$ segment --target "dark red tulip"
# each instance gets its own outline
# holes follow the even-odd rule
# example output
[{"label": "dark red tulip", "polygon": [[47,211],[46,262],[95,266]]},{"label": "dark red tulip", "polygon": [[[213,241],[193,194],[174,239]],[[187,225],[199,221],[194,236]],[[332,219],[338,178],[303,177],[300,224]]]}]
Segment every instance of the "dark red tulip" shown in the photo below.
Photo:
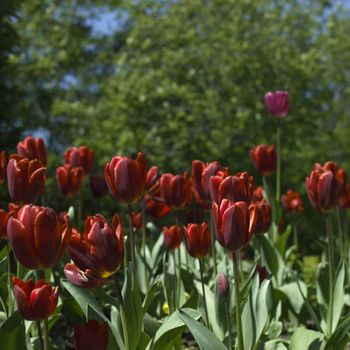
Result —
[{"label": "dark red tulip", "polygon": [[226,276],[223,272],[220,272],[218,276],[217,283],[217,292],[221,298],[228,298],[230,293],[230,287],[229,282]]},{"label": "dark red tulip", "polygon": [[8,206],[8,211],[7,211],[0,209],[0,238],[4,239],[8,239],[7,232],[7,223],[10,217],[15,216],[17,213],[20,207],[12,203],[11,202]]},{"label": "dark red tulip", "polygon": [[25,282],[14,276],[12,280],[14,285],[13,290],[14,296],[20,313],[23,318],[27,320],[43,320],[47,318],[55,311],[58,301],[58,288],[45,283],[43,279],[39,280],[35,285],[32,278]]},{"label": "dark red tulip", "polygon": [[64,251],[71,234],[71,227],[68,214],[65,216],[62,223],[58,218],[54,210],[50,208],[31,205],[24,205],[15,216],[8,219],[7,230],[8,237],[16,257],[23,266],[29,269],[43,269],[50,268],[58,262]]},{"label": "dark red tulip", "polygon": [[84,179],[84,171],[82,167],[74,167],[68,164],[64,164],[66,165],[56,168],[56,178],[57,184],[61,192],[65,196],[73,196],[79,193]]},{"label": "dark red tulip", "polygon": [[170,173],[166,173],[161,176],[160,181],[160,185],[161,197],[167,205],[173,209],[179,209],[188,206],[191,201],[192,197],[192,182],[189,175],[186,171],[183,175],[174,175]]},{"label": "dark red tulip", "polygon": [[67,164],[71,165],[73,167],[82,167],[84,171],[85,175],[89,173],[93,166],[93,162],[94,154],[93,150],[88,148],[87,146],[82,146],[80,147],[72,147],[67,150],[64,154],[64,156],[66,163]]},{"label": "dark red tulip", "polygon": [[338,189],[337,191],[337,195],[340,195],[341,192],[345,190],[346,185],[347,181],[347,175],[345,169],[339,167],[337,163],[331,161],[327,161],[323,166],[318,163],[314,164],[314,169],[312,170],[317,170],[321,172],[330,171],[332,172],[337,182]]},{"label": "dark red tulip", "polygon": [[209,226],[204,222],[200,224],[188,224],[187,227],[184,227],[184,234],[186,246],[188,252],[192,257],[197,258],[201,258],[205,257],[209,253],[211,246],[211,236]]},{"label": "dark red tulip", "polygon": [[170,249],[175,249],[179,247],[181,243],[181,232],[180,227],[174,225],[170,227],[163,227],[163,232],[164,242],[166,246]]},{"label": "dark red tulip", "polygon": [[132,214],[132,223],[134,230],[138,230],[142,228],[143,222],[142,214],[141,212],[137,212],[133,211]]},{"label": "dark red tulip", "polygon": [[8,190],[12,200],[17,203],[35,203],[42,192],[46,178],[45,173],[46,173],[46,169],[39,160],[31,160],[27,158],[22,158],[17,155],[11,155],[7,168],[7,174]]},{"label": "dark red tulip", "polygon": [[264,196],[264,188],[261,186],[259,186],[254,190],[253,195],[251,201],[253,203],[259,202],[265,199]]},{"label": "dark red tulip", "polygon": [[197,203],[204,208],[208,209],[211,207],[211,203],[209,181],[211,176],[216,176],[224,178],[228,176],[228,172],[227,168],[223,168],[219,162],[215,161],[208,163],[204,163],[199,160],[194,160],[192,163],[192,173],[193,189]]},{"label": "dark red tulip", "polygon": [[7,161],[7,156],[5,151],[1,151],[0,154],[0,185],[4,183],[6,180]]},{"label": "dark red tulip", "polygon": [[268,275],[268,271],[267,271],[266,267],[258,265],[256,266],[259,277],[259,282],[260,284],[266,279]]},{"label": "dark red tulip", "polygon": [[67,279],[73,284],[81,288],[96,288],[100,287],[103,283],[103,279],[97,273],[91,269],[82,270],[77,266],[73,263],[67,263],[64,268],[64,273]]},{"label": "dark red tulip", "polygon": [[123,203],[130,204],[135,203],[141,199],[145,191],[147,168],[143,153],[139,152],[136,160],[126,157],[116,157],[112,158],[111,162],[106,164],[105,169],[105,178],[110,191],[117,200]]},{"label": "dark red tulip", "polygon": [[74,344],[76,350],[107,350],[109,330],[108,329],[108,323],[106,322],[100,324],[95,320],[90,320],[84,325],[78,325],[74,327]]},{"label": "dark red tulip", "polygon": [[269,176],[274,173],[276,169],[277,157],[274,145],[267,145],[261,144],[250,150],[250,157],[257,172],[264,176]]},{"label": "dark red tulip", "polygon": [[157,194],[159,191],[159,170],[157,166],[152,166],[148,171],[146,175],[146,184],[145,186],[148,193],[153,194]]},{"label": "dark red tulip", "polygon": [[90,179],[90,187],[93,194],[96,198],[99,198],[104,196],[108,191],[108,187],[104,177],[100,176],[91,176]]},{"label": "dark red tulip", "polygon": [[325,171],[321,169],[312,171],[310,177],[306,177],[306,188],[309,200],[313,208],[325,213],[331,211],[335,206],[337,202],[338,198],[339,183],[331,170]]},{"label": "dark red tulip", "polygon": [[284,210],[288,212],[294,213],[303,212],[304,210],[304,205],[302,200],[298,192],[292,190],[288,190],[285,194],[281,196],[281,203]]},{"label": "dark red tulip", "polygon": [[211,198],[213,202],[220,203],[223,199],[227,199],[231,201],[237,202],[241,201],[250,202],[255,189],[255,185],[254,178],[246,172],[240,172],[233,176],[229,176],[224,179],[222,177],[214,176],[210,178],[210,188]]},{"label": "dark red tulip", "polygon": [[47,164],[47,151],[46,146],[42,138],[33,138],[32,136],[28,136],[22,141],[17,144],[17,154],[22,157],[25,158],[32,160],[36,159],[40,161],[45,167]]},{"label": "dark red tulip", "polygon": [[254,229],[254,234],[258,235],[266,233],[269,229],[271,225],[272,218],[272,214],[271,207],[267,202],[267,201],[263,199],[263,200],[257,203],[255,203],[255,206],[250,207],[250,210],[254,210],[255,212],[256,217],[256,221]]},{"label": "dark red tulip", "polygon": [[77,280],[79,281],[84,274],[88,274],[93,277],[102,281],[107,279],[117,272],[123,264],[124,252],[124,239],[122,227],[118,216],[116,213],[111,226],[102,215],[98,215],[89,217],[85,220],[84,233],[82,236],[77,230],[74,230],[68,245],[67,250],[70,257],[78,269],[75,269],[66,265],[65,274],[68,280],[72,283],[78,285]]},{"label": "dark red tulip", "polygon": [[289,109],[289,97],[288,92],[284,91],[278,91],[274,92],[270,92],[266,93],[265,98],[265,102],[268,109],[271,114],[278,117],[283,117],[287,116]]},{"label": "dark red tulip", "polygon": [[148,195],[145,195],[144,199],[145,203],[145,212],[146,214],[151,216],[156,219],[162,218],[163,217],[169,214],[171,210],[171,208],[162,202],[157,200],[152,199],[152,197]]},{"label": "dark red tulip", "polygon": [[229,200],[225,199],[221,203],[220,207],[214,202],[212,207],[216,226],[215,231],[216,237],[220,244],[231,251],[236,251],[246,245],[249,241],[253,233],[256,224],[257,216],[254,204],[250,206],[245,202],[237,202],[235,203]]}]

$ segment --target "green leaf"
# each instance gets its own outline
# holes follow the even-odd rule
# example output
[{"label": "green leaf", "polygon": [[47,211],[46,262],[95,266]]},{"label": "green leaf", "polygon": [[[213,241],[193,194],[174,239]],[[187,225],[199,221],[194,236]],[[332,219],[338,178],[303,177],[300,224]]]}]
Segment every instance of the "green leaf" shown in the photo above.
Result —
[{"label": "green leaf", "polygon": [[[286,297],[289,301],[293,309],[296,314],[300,314],[301,311],[304,304],[304,299],[298,287],[297,282],[293,282],[285,284],[283,286],[278,288],[278,290],[282,292]],[[301,290],[305,297],[307,297],[307,288],[304,282],[303,281],[299,281],[299,283]]]},{"label": "green leaf", "polygon": [[[147,347],[147,350],[161,350],[166,349],[166,347],[170,345],[175,339],[177,337],[187,328],[183,320],[180,316],[179,312],[174,312],[167,318],[159,328],[156,333]],[[189,316],[194,319],[198,319],[202,316],[199,311],[192,309],[180,309]]]},{"label": "green leaf", "polygon": [[350,316],[349,316],[341,322],[336,329],[329,339],[326,343],[324,350],[342,350],[346,348],[347,344],[350,340]]},{"label": "green leaf", "polygon": [[181,310],[178,311],[181,318],[187,326],[202,350],[227,350],[223,343],[211,332],[204,326],[196,320],[191,317]]},{"label": "green leaf", "polygon": [[147,311],[151,303],[156,295],[161,289],[162,287],[160,278],[158,277],[151,286],[146,295],[143,301],[142,306],[142,311],[144,315]]},{"label": "green leaf", "polygon": [[10,318],[9,318],[1,325],[0,330],[0,349],[12,349],[25,350],[28,348],[26,347],[25,328],[24,323],[18,310],[12,314]]},{"label": "green leaf", "polygon": [[[310,330],[303,328],[297,328],[293,334],[291,340],[289,349],[292,350],[321,350],[323,346],[323,339],[324,337],[322,333],[316,331]],[[341,350],[338,348],[333,348],[333,350]]]},{"label": "green leaf", "polygon": [[284,257],[286,252],[287,244],[289,237],[292,231],[291,226],[289,225],[286,230],[286,231],[281,234],[278,238],[275,244],[275,245],[277,248],[282,257]]},{"label": "green leaf", "polygon": [[343,262],[341,262],[338,269],[336,274],[334,286],[333,301],[333,316],[332,330],[333,332],[336,328],[338,323],[345,303],[344,281],[345,275],[345,266]]}]

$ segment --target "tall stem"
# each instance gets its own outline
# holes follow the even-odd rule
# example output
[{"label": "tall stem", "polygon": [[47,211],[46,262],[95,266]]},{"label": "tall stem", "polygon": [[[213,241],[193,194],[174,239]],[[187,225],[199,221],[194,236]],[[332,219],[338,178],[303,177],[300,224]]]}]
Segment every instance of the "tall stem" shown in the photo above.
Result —
[{"label": "tall stem", "polygon": [[172,309],[176,310],[178,305],[177,300],[177,296],[178,284],[177,277],[176,262],[175,253],[175,249],[172,249],[173,256],[174,270],[174,278],[175,284],[173,292],[174,306],[174,308]]},{"label": "tall stem", "polygon": [[141,201],[141,205],[142,225],[142,255],[144,260],[145,272],[145,276],[146,286],[148,290],[149,284],[148,271],[146,261],[147,263],[146,254],[146,223],[145,206],[145,202],[143,198]]},{"label": "tall stem", "polygon": [[210,211],[210,225],[211,241],[212,245],[211,248],[213,260],[214,270],[214,275],[217,276],[217,260],[216,256],[215,237],[215,233],[214,235],[215,226],[213,214],[211,208]]},{"label": "tall stem", "polygon": [[240,297],[239,276],[239,261],[240,251],[238,250],[233,252],[233,265],[234,275],[235,289],[236,311],[236,324],[238,341],[238,345],[237,350],[244,350],[244,347],[242,329],[241,311],[240,302]]},{"label": "tall stem", "polygon": [[209,320],[207,306],[205,290],[203,275],[203,263],[202,259],[199,259],[200,271],[201,281],[202,287],[203,299],[205,311],[206,320],[206,324],[209,329]]},{"label": "tall stem", "polygon": [[332,226],[330,214],[327,214],[326,219],[327,232],[328,240],[328,254],[329,276],[329,294],[328,317],[328,337],[330,337],[332,333],[333,329],[333,308],[334,276],[334,262],[333,247]]},{"label": "tall stem", "polygon": [[44,343],[41,327],[41,323],[40,321],[36,321],[37,328],[39,341],[40,349],[40,350],[44,350]]},{"label": "tall stem", "polygon": [[124,339],[125,350],[129,350],[130,348],[129,344],[128,327],[126,320],[125,311],[125,306],[122,295],[117,278],[115,278],[115,283],[117,296],[120,304],[120,314],[123,331],[123,335]]},{"label": "tall stem", "polygon": [[346,260],[346,252],[344,248],[345,246],[345,242],[344,235],[342,227],[341,216],[340,208],[341,207],[337,206],[336,211],[337,222],[339,238],[339,247],[341,254],[342,257],[345,263]]},{"label": "tall stem", "polygon": [[280,148],[281,150],[280,138],[281,140],[281,130],[278,119],[277,122],[277,128],[276,132],[277,140],[277,167],[276,172],[277,170],[276,177],[276,203],[279,203],[280,201],[280,194],[281,176],[281,159],[280,157],[281,153]]},{"label": "tall stem", "polygon": [[181,305],[180,306],[181,302],[181,252],[180,250],[181,246],[177,248],[178,262],[178,270],[177,287],[177,297],[179,308]]},{"label": "tall stem", "polygon": [[298,231],[297,224],[294,224],[293,227],[293,243],[296,249],[296,252],[298,252]]},{"label": "tall stem", "polygon": [[229,349],[230,350],[232,350],[232,346],[233,342],[232,343],[231,326],[230,314],[229,312],[228,301],[225,301],[225,308],[226,320],[228,333]]},{"label": "tall stem", "polygon": [[130,204],[128,204],[128,214],[129,224],[130,242],[130,251],[132,267],[133,267],[134,271],[136,271],[136,267],[135,250],[134,233],[133,229],[132,218],[132,208]]},{"label": "tall stem", "polygon": [[[46,318],[42,321],[43,325],[43,333],[41,333],[41,330],[40,321],[37,322],[39,322],[38,327],[38,334],[40,331],[41,336],[43,340],[43,348],[44,350],[48,350],[49,348],[49,333],[48,322],[48,318]],[[36,270],[36,277],[38,282],[40,279],[44,279],[45,282],[45,270]]]},{"label": "tall stem", "polygon": [[12,287],[11,274],[11,265],[10,246],[8,242],[7,247],[7,278],[8,296],[8,317],[10,317],[12,313],[12,290],[11,285]]}]

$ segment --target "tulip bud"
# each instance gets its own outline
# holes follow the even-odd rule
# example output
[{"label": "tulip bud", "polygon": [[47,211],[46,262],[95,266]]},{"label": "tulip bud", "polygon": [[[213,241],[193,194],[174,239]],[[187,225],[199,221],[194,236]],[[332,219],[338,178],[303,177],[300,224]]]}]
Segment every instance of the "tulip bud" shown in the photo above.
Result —
[{"label": "tulip bud", "polygon": [[204,222],[200,224],[188,224],[188,226],[184,228],[184,234],[186,246],[188,252],[192,257],[197,258],[201,258],[205,257],[209,253],[211,246],[211,237],[209,228],[207,224]]},{"label": "tulip bud", "polygon": [[164,201],[167,205],[173,209],[179,209],[188,206],[191,201],[192,197],[192,182],[187,171],[182,175],[175,175],[168,173],[163,174],[160,179],[160,188],[161,196]]},{"label": "tulip bud", "polygon": [[281,196],[281,203],[284,210],[288,212],[295,213],[299,213],[303,211],[304,211],[304,205],[302,200],[298,192],[292,190],[288,190],[285,194]]},{"label": "tulip bud", "polygon": [[16,257],[23,266],[29,269],[43,269],[50,268],[58,262],[64,251],[71,234],[70,220],[68,215],[64,216],[64,221],[60,222],[54,210],[50,208],[31,205],[24,205],[15,216],[8,219],[7,230],[8,237]]},{"label": "tulip bud", "polygon": [[0,185],[4,183],[6,179],[7,160],[7,156],[5,151],[1,151],[0,154]]},{"label": "tulip bud", "polygon": [[159,191],[159,170],[157,166],[152,166],[148,171],[146,175],[146,181],[145,185],[147,192],[152,194]]},{"label": "tulip bud", "polygon": [[13,277],[13,292],[20,313],[23,318],[27,320],[43,320],[49,317],[55,311],[58,301],[58,288],[53,288],[42,279],[40,280],[34,285],[32,278],[25,282],[22,281],[16,277]]},{"label": "tulip bud", "polygon": [[250,150],[250,157],[257,172],[264,176],[270,176],[275,172],[276,168],[277,157],[274,145],[267,145],[261,144]]},{"label": "tulip bud", "polygon": [[223,272],[220,272],[218,276],[217,285],[217,291],[220,297],[225,298],[229,298],[230,288],[229,282],[226,276]]},{"label": "tulip bud", "polygon": [[0,209],[0,238],[4,239],[8,239],[7,232],[7,224],[10,217],[15,216],[19,209],[19,206],[15,205],[12,203],[11,202],[8,206],[8,210],[7,212],[4,210]]},{"label": "tulip bud", "polygon": [[251,211],[255,211],[256,219],[254,230],[254,234],[258,235],[266,233],[269,229],[271,225],[272,218],[272,214],[271,207],[266,201],[267,200],[263,200],[249,207],[250,212]]},{"label": "tulip bud", "polygon": [[45,166],[47,165],[47,153],[46,146],[42,138],[34,138],[30,136],[28,136],[22,141],[17,144],[17,154],[23,158],[27,158],[31,160],[37,159],[38,160]]},{"label": "tulip bud", "polygon": [[85,220],[84,233],[82,236],[78,231],[74,230],[67,249],[68,254],[73,261],[76,267],[70,266],[73,264],[67,264],[65,268],[65,273],[68,280],[75,285],[86,275],[92,279],[94,284],[98,283],[94,280],[101,280],[101,283],[105,281],[119,270],[122,265],[124,257],[124,238],[121,224],[117,213],[113,219],[112,225],[109,225],[105,218],[99,215],[89,217]]},{"label": "tulip bud", "polygon": [[123,203],[130,204],[135,203],[141,199],[145,191],[146,179],[146,164],[143,153],[140,152],[136,160],[132,160],[131,158],[123,157],[116,157],[112,158],[111,162],[106,164],[105,169],[105,178],[110,191],[117,200]]},{"label": "tulip bud", "polygon": [[93,164],[93,160],[94,154],[93,150],[88,148],[87,146],[83,146],[79,147],[72,147],[67,150],[64,154],[64,159],[65,157],[66,164],[68,164],[75,168],[78,167],[82,167],[85,175],[89,173],[92,168]]},{"label": "tulip bud", "polygon": [[104,196],[108,191],[108,187],[104,177],[100,176],[91,176],[90,179],[90,187],[93,194],[96,198],[99,198]]},{"label": "tulip bud", "polygon": [[56,168],[56,176],[57,184],[61,192],[65,196],[73,196],[79,193],[84,179],[84,172],[82,167],[74,167],[68,164],[64,164],[66,165]]},{"label": "tulip bud", "polygon": [[165,245],[170,249],[175,249],[179,247],[181,243],[181,231],[179,227],[175,225],[174,225],[169,228],[167,227],[163,227],[163,231],[164,241]]},{"label": "tulip bud", "polygon": [[265,98],[265,102],[268,109],[271,114],[277,117],[284,117],[288,114],[289,104],[289,99],[288,92],[284,91],[278,91],[274,92],[270,92],[266,93]]},{"label": "tulip bud", "polygon": [[142,228],[143,224],[143,219],[142,214],[141,212],[137,212],[133,211],[132,214],[132,222],[133,228],[134,230],[138,230]]},{"label": "tulip bud", "polygon": [[11,198],[14,202],[21,203],[35,203],[42,192],[46,178],[45,173],[46,169],[38,159],[30,160],[26,158],[22,158],[17,155],[11,155],[7,168],[7,172],[8,190]]},{"label": "tulip bud", "polygon": [[89,322],[84,325],[78,325],[74,327],[74,344],[76,350],[106,350],[108,343],[108,337],[109,333],[108,328],[108,323],[106,322],[100,324],[95,320],[89,320]]},{"label": "tulip bud", "polygon": [[264,196],[264,189],[262,186],[258,186],[253,193],[253,195],[251,201],[252,203],[256,203],[261,201],[265,199]]}]

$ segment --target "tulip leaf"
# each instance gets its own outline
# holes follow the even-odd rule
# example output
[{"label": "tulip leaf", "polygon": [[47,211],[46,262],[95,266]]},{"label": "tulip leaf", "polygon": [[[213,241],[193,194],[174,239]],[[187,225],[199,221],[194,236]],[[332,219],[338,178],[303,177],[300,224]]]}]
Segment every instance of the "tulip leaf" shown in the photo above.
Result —
[{"label": "tulip leaf", "polygon": [[147,292],[142,304],[142,309],[144,315],[147,311],[151,303],[156,295],[162,288],[161,282],[160,278],[157,278],[153,283],[150,288]]},{"label": "tulip leaf", "polygon": [[338,326],[326,343],[324,350],[342,350],[346,348],[347,344],[350,340],[350,316],[349,316],[343,320]]},{"label": "tulip leaf", "polygon": [[188,328],[194,337],[196,341],[202,350],[227,350],[224,344],[207,328],[196,320],[191,317],[180,309],[178,312],[181,318]]},{"label": "tulip leaf", "polygon": [[292,229],[290,225],[289,224],[286,230],[286,231],[281,234],[276,241],[275,245],[277,248],[282,257],[285,256],[286,249],[288,240],[290,235],[292,231]]},{"label": "tulip leaf", "polygon": [[265,343],[260,344],[258,350],[287,350],[287,348],[279,339],[276,339],[269,341]]},{"label": "tulip leaf", "polygon": [[[186,326],[183,320],[180,316],[179,311],[176,311],[169,316],[158,329],[155,335],[147,346],[147,350],[162,350],[172,348],[171,345],[176,339],[186,328]],[[185,313],[193,319],[199,319],[201,316],[200,312],[194,309],[188,309],[184,308],[186,309],[181,309],[183,313]]]},{"label": "tulip leaf", "polygon": [[20,314],[19,311],[16,311],[1,325],[0,330],[0,349],[14,349],[23,350],[27,349],[26,342],[25,331],[25,327]]},{"label": "tulip leaf", "polygon": [[[319,332],[303,328],[297,328],[293,334],[291,338],[289,350],[294,350],[319,350],[323,349],[324,344],[323,343],[323,334]],[[339,350],[341,349],[336,347],[332,350]]]},{"label": "tulip leaf", "polygon": [[345,302],[344,284],[345,272],[345,266],[343,262],[341,262],[337,271],[334,283],[333,304],[333,308],[332,329],[332,333],[335,330],[340,318]]},{"label": "tulip leaf", "polygon": [[285,284],[283,286],[278,288],[279,291],[283,293],[288,300],[293,309],[296,314],[300,314],[301,311],[304,304],[304,300],[303,296],[307,297],[307,288],[304,282],[302,281],[298,281],[300,287],[303,294],[303,295],[302,295],[299,289],[297,282],[293,282]]},{"label": "tulip leaf", "polygon": [[138,344],[142,329],[143,322],[143,318],[141,298],[134,276],[131,265],[129,264],[122,292],[123,299],[125,307],[125,311],[126,321],[128,328],[128,333],[130,350],[136,349]]}]

